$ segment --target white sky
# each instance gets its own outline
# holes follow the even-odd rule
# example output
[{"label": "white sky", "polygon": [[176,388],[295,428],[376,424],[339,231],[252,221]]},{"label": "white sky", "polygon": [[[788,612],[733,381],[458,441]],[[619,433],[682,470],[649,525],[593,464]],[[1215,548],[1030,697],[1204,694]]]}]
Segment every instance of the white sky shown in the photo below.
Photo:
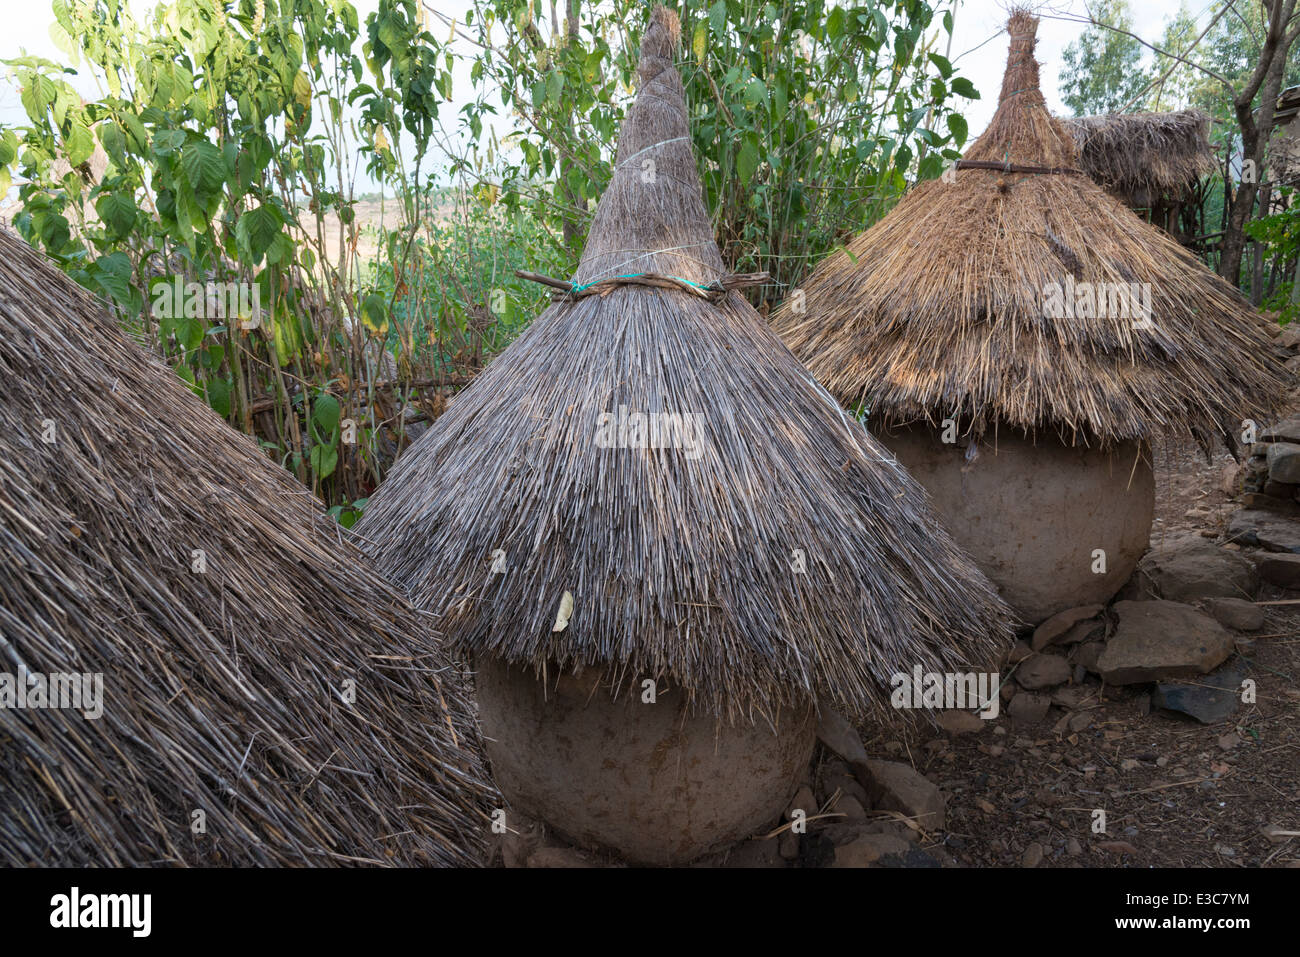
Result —
[{"label": "white sky", "polygon": [[[964,0],[956,13],[952,57],[962,74],[970,78],[982,96],[965,110],[973,140],[989,121],[995,108],[1006,55],[1006,40],[1001,34],[1012,0]],[[1059,113],[1066,113],[1056,87],[1063,48],[1084,29],[1075,18],[1085,15],[1085,0],[1048,0],[1037,4],[1041,21],[1038,33],[1037,59],[1043,64],[1041,82],[1049,107]],[[35,0],[29,3],[10,3],[5,12],[6,27],[0,37],[0,60],[19,55],[20,51],[62,62],[65,58],[49,37],[48,29],[53,20],[48,0]],[[1178,11],[1180,0],[1130,0],[1135,32],[1149,42],[1159,43],[1166,22]],[[25,120],[16,85],[7,73],[0,77],[0,124],[20,124]],[[470,0],[427,0],[426,6],[461,20]],[[468,66],[455,75],[456,101],[444,115],[450,117],[469,98]],[[1211,0],[1186,0],[1187,6],[1202,26],[1206,23]],[[99,95],[96,85],[83,75],[69,80],[88,99]],[[352,0],[362,19],[377,7],[377,0]],[[145,0],[128,0],[138,16],[153,5]],[[507,132],[498,122],[498,135]],[[435,20],[431,30],[441,29]]]}]

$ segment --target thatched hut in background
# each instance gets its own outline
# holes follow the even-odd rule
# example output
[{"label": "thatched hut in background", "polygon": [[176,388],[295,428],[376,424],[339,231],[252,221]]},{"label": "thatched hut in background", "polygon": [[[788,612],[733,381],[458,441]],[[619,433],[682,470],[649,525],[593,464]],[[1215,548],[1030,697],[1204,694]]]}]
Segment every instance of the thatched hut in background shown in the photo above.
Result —
[{"label": "thatched hut in background", "polygon": [[1125,581],[1148,543],[1155,491],[1147,441],[1161,433],[1190,433],[1205,446],[1280,399],[1286,389],[1265,337],[1239,293],[1207,270],[1170,236],[1144,222],[1078,170],[1073,138],[1045,108],[1033,53],[1036,18],[1019,11],[1009,19],[1010,53],[999,106],[990,125],[949,178],[922,183],[887,216],[823,263],[774,317],[774,327],[824,386],[849,407],[869,409],[871,427],[930,492],[949,529],[986,571],[1021,618],[1033,623],[1069,606],[1108,600]]},{"label": "thatched hut in background", "polygon": [[9,865],[191,865],[472,864],[482,861],[493,792],[481,767],[474,719],[461,687],[432,642],[429,621],[375,576],[310,494],[189,392],[173,374],[127,339],[99,303],[13,235],[0,229],[0,783],[0,862]]},{"label": "thatched hut in background", "polygon": [[600,201],[576,276],[547,310],[457,398],[373,495],[359,528],[381,570],[439,618],[448,640],[476,656],[480,715],[495,779],[512,804],[580,844],[613,848],[635,862],[676,863],[751,833],[780,814],[813,750],[815,701],[855,716],[888,716],[891,676],[917,666],[948,673],[991,661],[1007,626],[992,587],[937,526],[920,489],[800,366],[734,286],[714,241],[692,150],[681,79],[673,64],[680,28],[676,15],[659,6],[652,15],[641,50],[638,93],[619,138],[614,176]]},{"label": "thatched hut in background", "polygon": [[1101,115],[1062,119],[1063,124],[1073,138],[1079,168],[1123,203],[1172,235],[1181,236],[1179,221],[1184,204],[1195,202],[1198,180],[1217,168],[1208,136],[1210,117],[1200,110],[1190,109],[1175,112]]}]

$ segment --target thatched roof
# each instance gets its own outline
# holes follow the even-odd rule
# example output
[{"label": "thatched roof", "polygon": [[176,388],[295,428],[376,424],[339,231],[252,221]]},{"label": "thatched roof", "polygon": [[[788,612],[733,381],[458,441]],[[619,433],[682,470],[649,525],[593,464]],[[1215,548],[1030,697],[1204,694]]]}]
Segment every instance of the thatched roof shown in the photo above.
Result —
[{"label": "thatched roof", "polygon": [[[889,677],[918,663],[942,672],[988,661],[1004,631],[1003,608],[992,587],[938,527],[918,485],[813,381],[740,294],[650,286],[624,278],[560,298],[469,386],[395,466],[358,523],[382,571],[409,591],[418,605],[437,612],[448,639],[463,649],[552,670],[601,669],[616,690],[652,676],[683,688],[696,706],[735,719],[771,715],[821,694],[852,714],[887,710]],[[639,69],[640,89],[619,140],[614,176],[599,206],[576,277],[579,285],[647,271],[706,284],[726,271],[711,234],[689,136],[681,79],[672,63],[679,30],[677,16],[657,7],[645,34]],[[601,447],[601,416],[621,411],[698,416],[694,440],[658,448]],[[644,159],[654,159],[654,178],[645,178]]]},{"label": "thatched roof", "polygon": [[[86,718],[81,710],[0,709],[0,863],[117,866],[160,864],[322,865],[351,863],[472,864],[481,860],[492,793],[479,762],[474,717],[458,682],[430,640],[429,621],[377,578],[310,494],[188,391],[172,373],[126,338],[98,302],[10,233],[0,229],[0,671],[7,675],[102,674],[102,717]],[[206,834],[192,834],[195,811],[203,811]]]},{"label": "thatched roof", "polygon": [[[976,435],[998,423],[1029,431],[1047,429],[1075,442],[1109,442],[1189,430],[1203,443],[1264,412],[1286,392],[1279,368],[1246,300],[1161,230],[1146,223],[1079,171],[1072,136],[1045,108],[1033,53],[1036,18],[1019,11],[1010,18],[1011,49],[996,116],[951,177],[922,183],[887,216],[819,266],[803,285],[802,310],[786,303],[772,325],[822,384],[851,408],[864,403],[882,425],[962,417]],[[1107,308],[1088,310],[1084,291],[1107,293]],[[1138,293],[1125,316],[1123,291]],[[1067,291],[1075,308],[1061,308]],[[1014,170],[982,168],[1010,163]],[[1149,291],[1150,309],[1140,300]]]},{"label": "thatched roof", "polygon": [[1208,137],[1210,117],[1202,111],[1190,109],[1177,112],[1099,115],[1064,119],[1063,123],[1073,137],[1080,168],[1102,186],[1132,207],[1148,208],[1161,199],[1181,200],[1190,196],[1198,179],[1214,170],[1215,161]]}]

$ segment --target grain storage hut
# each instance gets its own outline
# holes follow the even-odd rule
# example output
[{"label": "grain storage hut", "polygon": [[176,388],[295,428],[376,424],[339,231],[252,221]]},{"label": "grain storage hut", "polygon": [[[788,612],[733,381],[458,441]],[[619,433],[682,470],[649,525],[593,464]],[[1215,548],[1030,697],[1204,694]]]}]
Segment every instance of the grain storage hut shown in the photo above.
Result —
[{"label": "grain storage hut", "polygon": [[1158,434],[1192,434],[1204,447],[1221,435],[1232,445],[1243,419],[1257,415],[1286,392],[1275,363],[1245,300],[1162,231],[1144,222],[1078,169],[1073,136],[1046,109],[1033,56],[1036,19],[1020,10],[1009,18],[1010,52],[998,109],[988,128],[949,175],[918,186],[887,216],[823,263],[774,316],[774,328],[820,382],[848,407],[869,412],[871,428],[928,490],[948,529],[982,567],[1020,617],[1031,624],[1067,607],[1108,600],[1124,584],[1148,543],[1155,494],[1148,441]]},{"label": "grain storage hut", "polygon": [[493,773],[507,799],[579,844],[614,849],[635,862],[680,863],[768,824],[788,801],[813,748],[816,699],[856,717],[889,713],[890,676],[919,664],[942,673],[989,660],[1005,631],[1004,610],[987,582],[935,524],[920,488],[807,373],[739,292],[723,265],[704,205],[674,56],[680,36],[677,17],[661,7],[653,11],[641,49],[638,92],[619,139],[614,175],[598,207],[577,272],[550,307],[454,401],[376,491],[358,527],[383,572],[439,617],[443,632],[476,659],[478,702]]},{"label": "grain storage hut", "polygon": [[10,866],[319,866],[341,864],[472,865],[483,861],[495,798],[484,769],[468,697],[431,639],[430,622],[367,568],[355,547],[307,491],[187,390],[175,374],[127,339],[103,306],[12,234],[0,228],[0,863]]}]

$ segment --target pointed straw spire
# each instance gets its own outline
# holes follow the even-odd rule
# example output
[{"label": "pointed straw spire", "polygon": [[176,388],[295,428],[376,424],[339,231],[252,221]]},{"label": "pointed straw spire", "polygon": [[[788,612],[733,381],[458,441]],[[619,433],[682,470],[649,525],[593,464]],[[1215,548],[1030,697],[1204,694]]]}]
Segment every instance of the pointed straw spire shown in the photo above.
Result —
[{"label": "pointed straw spire", "polygon": [[637,72],[639,91],[627,115],[618,142],[613,176],[597,208],[574,282],[583,285],[618,275],[651,273],[674,276],[703,284],[714,282],[726,272],[705,207],[692,144],[681,77],[673,62],[681,34],[678,15],[659,5],[653,11],[643,39]]},{"label": "pointed straw spire", "polygon": [[1006,26],[1010,41],[1006,68],[997,110],[986,131],[967,152],[965,160],[1004,162],[1027,166],[1072,168],[1078,165],[1073,138],[1061,122],[1050,114],[1040,88],[1039,65],[1034,56],[1038,19],[1022,9],[1012,13]]},{"label": "pointed straw spire", "polygon": [[1079,171],[1072,135],[1048,111],[1038,86],[1038,66],[1033,57],[1036,18],[1020,9],[1009,19],[1010,52],[999,106],[988,128],[949,175],[917,185],[888,215],[819,265],[802,285],[801,309],[779,308],[771,325],[813,374],[846,406],[870,405],[873,425],[884,427],[959,418],[975,437],[1002,424],[1032,433],[1045,429],[1070,443],[1099,445],[1189,431],[1202,445],[1235,432],[1244,418],[1264,419],[1288,389],[1256,317],[1244,298],[1163,231],[1145,222]]},{"label": "pointed straw spire", "polygon": [[[919,486],[803,369],[744,297],[732,291],[708,301],[684,289],[623,284],[600,295],[562,299],[541,315],[461,393],[374,493],[358,526],[380,570],[439,618],[448,641],[475,656],[528,664],[547,676],[593,668],[621,693],[633,679],[662,678],[683,689],[693,706],[736,721],[778,717],[820,698],[848,714],[898,718],[890,703],[892,676],[921,664],[926,671],[951,672],[990,662],[1007,642],[1007,612],[991,586],[938,526]],[[601,204],[580,278],[649,268],[708,282],[723,271],[700,196],[676,72],[668,63],[677,32],[673,15],[656,9],[646,41],[642,90],[620,142],[620,168]],[[655,183],[640,182],[641,157],[656,157]],[[618,265],[629,248],[659,250],[635,264]]]}]

